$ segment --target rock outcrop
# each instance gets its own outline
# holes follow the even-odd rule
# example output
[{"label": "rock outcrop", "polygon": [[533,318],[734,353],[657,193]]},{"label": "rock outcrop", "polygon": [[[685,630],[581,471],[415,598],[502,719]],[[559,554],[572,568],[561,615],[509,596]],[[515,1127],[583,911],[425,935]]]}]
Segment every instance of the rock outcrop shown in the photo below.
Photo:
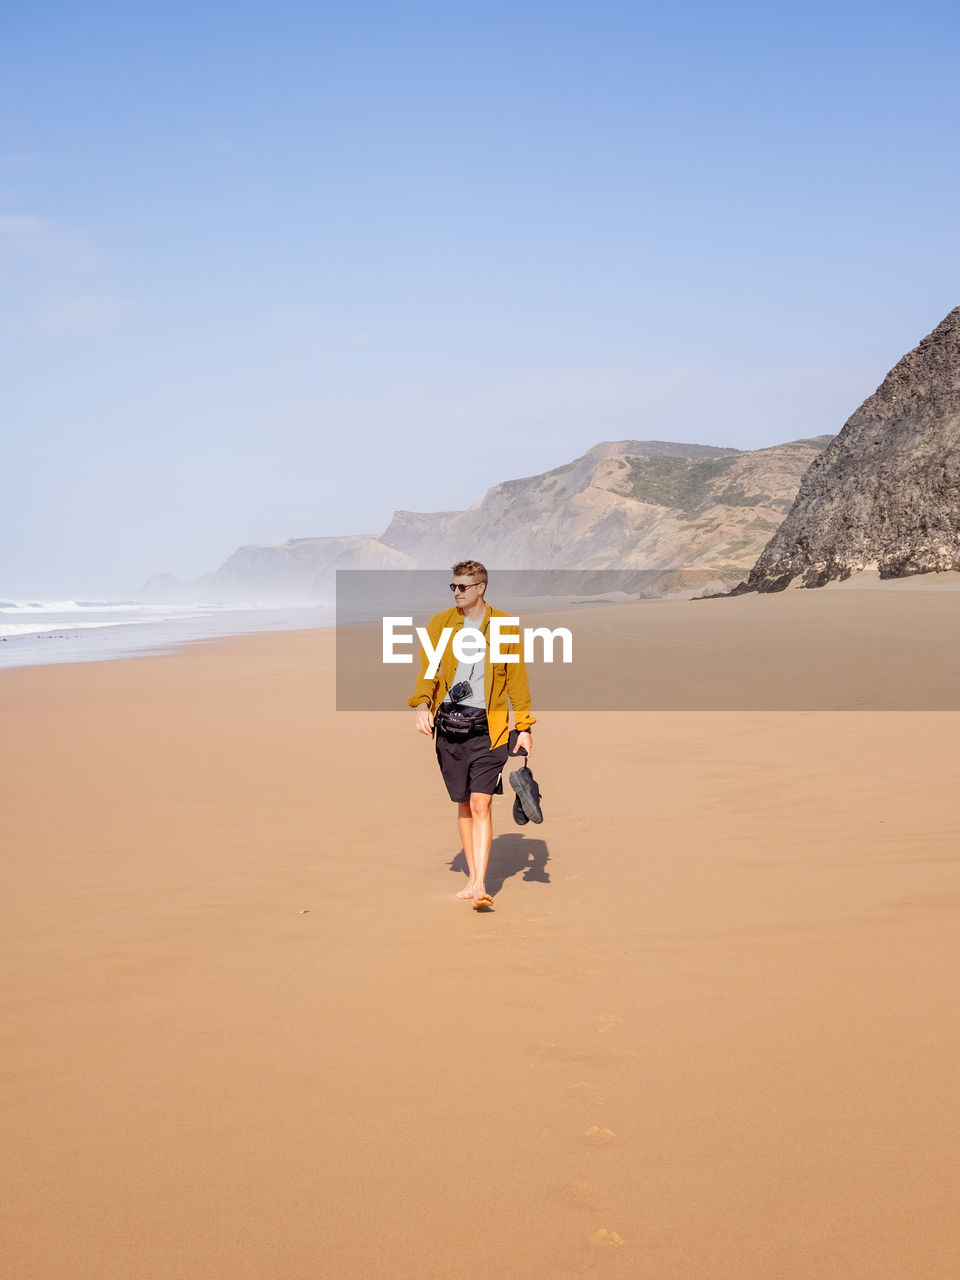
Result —
[{"label": "rock outcrop", "polygon": [[[801,474],[829,440],[829,436],[752,451],[654,441],[604,442],[574,461],[537,476],[502,482],[466,511],[432,516],[417,528],[410,513],[398,513],[381,540],[401,548],[423,567],[445,567],[457,558],[474,556],[492,567],[693,571],[733,576],[756,555],[791,505]],[[398,524],[404,537],[394,541]]]},{"label": "rock outcrop", "polygon": [[573,461],[536,476],[504,481],[465,511],[424,513],[397,511],[384,534],[302,539],[239,549],[216,571],[189,585],[164,577],[160,589],[188,599],[191,584],[199,590],[195,598],[263,601],[330,600],[337,569],[447,568],[458,559],[478,557],[493,570],[612,569],[647,572],[661,594],[702,590],[708,583],[723,589],[740,580],[790,508],[802,474],[832,439],[823,435],[755,451],[658,441],[603,442]]},{"label": "rock outcrop", "polygon": [[804,474],[794,504],[745,579],[730,594],[779,591],[791,586],[815,588],[871,568],[885,579],[960,568],[960,306],[892,369],[876,392],[861,405]]}]

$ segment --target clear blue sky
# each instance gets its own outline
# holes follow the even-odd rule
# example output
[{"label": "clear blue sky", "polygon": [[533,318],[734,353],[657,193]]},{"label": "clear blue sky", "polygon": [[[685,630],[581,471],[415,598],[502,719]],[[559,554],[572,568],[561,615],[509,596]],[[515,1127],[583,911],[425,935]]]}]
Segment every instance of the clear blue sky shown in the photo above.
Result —
[{"label": "clear blue sky", "polygon": [[0,11],[0,418],[3,428],[0,595],[126,592],[158,570],[189,578],[216,567],[241,543],[384,529],[395,507],[424,510],[470,505],[494,482],[556,466],[603,439],[656,438],[758,447],[838,429],[894,362],[959,302],[958,13],[955,3],[759,4],[484,3],[56,3],[8,1]]}]

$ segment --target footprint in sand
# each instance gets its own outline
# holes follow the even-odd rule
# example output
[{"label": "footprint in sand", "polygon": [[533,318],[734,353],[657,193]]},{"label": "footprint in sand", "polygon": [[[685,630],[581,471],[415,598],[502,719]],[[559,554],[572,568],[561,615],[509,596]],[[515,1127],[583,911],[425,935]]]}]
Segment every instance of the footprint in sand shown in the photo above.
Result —
[{"label": "footprint in sand", "polygon": [[607,1141],[615,1137],[614,1131],[608,1128],[604,1128],[594,1125],[586,1130],[586,1136],[592,1139]]},{"label": "footprint in sand", "polygon": [[550,1274],[563,1275],[584,1275],[595,1272],[603,1256],[626,1247],[626,1242],[619,1233],[608,1228],[600,1228],[591,1236],[571,1243],[562,1255],[557,1255],[553,1260],[554,1269]]},{"label": "footprint in sand", "polygon": [[624,1247],[626,1243],[620,1235],[615,1231],[611,1231],[605,1228],[601,1228],[593,1235],[593,1242],[600,1247],[611,1247],[615,1248]]}]

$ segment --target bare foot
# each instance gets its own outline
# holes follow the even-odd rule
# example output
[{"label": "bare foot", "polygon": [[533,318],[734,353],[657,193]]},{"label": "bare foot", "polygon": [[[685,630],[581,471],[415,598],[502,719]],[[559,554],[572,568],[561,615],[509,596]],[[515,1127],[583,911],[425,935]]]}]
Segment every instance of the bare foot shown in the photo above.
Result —
[{"label": "bare foot", "polygon": [[484,891],[480,890],[474,895],[473,906],[475,910],[488,910],[493,908],[493,897]]},{"label": "bare foot", "polygon": [[468,885],[456,894],[457,899],[472,899],[475,895],[475,891],[473,885]]}]

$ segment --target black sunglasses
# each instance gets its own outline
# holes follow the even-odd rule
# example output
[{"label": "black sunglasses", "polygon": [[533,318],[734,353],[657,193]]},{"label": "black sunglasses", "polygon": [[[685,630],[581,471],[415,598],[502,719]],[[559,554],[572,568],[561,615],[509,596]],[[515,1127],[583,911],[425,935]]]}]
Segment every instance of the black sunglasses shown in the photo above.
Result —
[{"label": "black sunglasses", "polygon": [[479,581],[474,583],[466,584],[450,583],[449,586],[450,590],[455,593],[464,592],[471,587],[480,585]]}]

